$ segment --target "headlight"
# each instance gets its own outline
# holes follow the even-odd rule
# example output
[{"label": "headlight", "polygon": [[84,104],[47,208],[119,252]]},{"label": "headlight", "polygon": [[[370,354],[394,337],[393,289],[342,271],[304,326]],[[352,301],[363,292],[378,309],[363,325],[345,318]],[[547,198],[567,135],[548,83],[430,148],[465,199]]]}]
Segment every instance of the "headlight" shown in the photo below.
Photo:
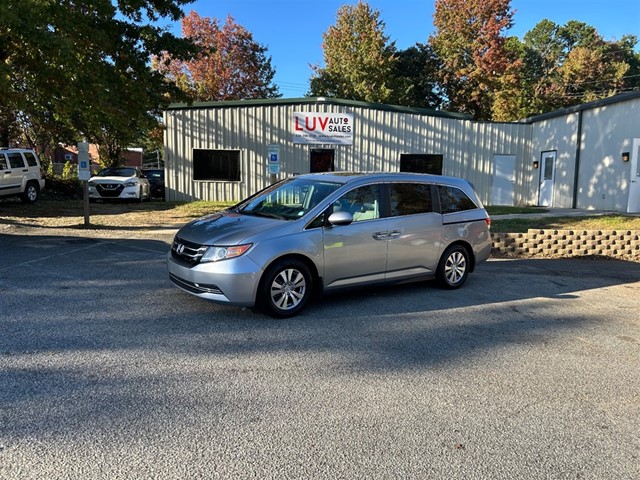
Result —
[{"label": "headlight", "polygon": [[247,245],[231,246],[210,246],[200,260],[201,263],[206,262],[215,262],[233,258],[243,255],[253,244],[245,244]]},{"label": "headlight", "polygon": [[135,187],[137,184],[137,182],[133,181],[129,181],[124,184],[125,187]]}]

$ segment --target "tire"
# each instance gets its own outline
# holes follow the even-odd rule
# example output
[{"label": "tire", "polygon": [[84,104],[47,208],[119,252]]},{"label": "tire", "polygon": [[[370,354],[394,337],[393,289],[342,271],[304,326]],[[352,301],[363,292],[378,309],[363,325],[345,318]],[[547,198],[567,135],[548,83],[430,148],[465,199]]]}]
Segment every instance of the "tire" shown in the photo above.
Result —
[{"label": "tire", "polygon": [[31,204],[35,203],[38,200],[40,191],[39,187],[36,183],[32,182],[28,182],[25,188],[25,190],[21,195],[21,199],[22,203]]},{"label": "tire", "polygon": [[303,262],[293,259],[280,261],[271,266],[264,274],[258,293],[258,303],[263,311],[274,318],[287,318],[297,315],[307,304],[312,294],[312,276],[310,270]]},{"label": "tire", "polygon": [[441,258],[436,271],[436,279],[442,288],[449,289],[456,289],[462,286],[466,280],[470,269],[469,255],[468,251],[461,245],[453,245],[447,249]]}]

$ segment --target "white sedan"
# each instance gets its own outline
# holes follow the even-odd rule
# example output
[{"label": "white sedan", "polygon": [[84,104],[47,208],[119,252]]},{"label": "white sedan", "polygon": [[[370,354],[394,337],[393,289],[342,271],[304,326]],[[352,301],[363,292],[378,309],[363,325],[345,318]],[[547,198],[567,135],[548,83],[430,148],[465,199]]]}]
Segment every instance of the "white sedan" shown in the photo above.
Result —
[{"label": "white sedan", "polygon": [[141,202],[150,198],[150,185],[148,180],[144,176],[140,170],[134,167],[114,167],[110,168],[105,168],[101,170],[89,180],[89,199],[93,201],[98,199],[107,200],[131,200]]}]

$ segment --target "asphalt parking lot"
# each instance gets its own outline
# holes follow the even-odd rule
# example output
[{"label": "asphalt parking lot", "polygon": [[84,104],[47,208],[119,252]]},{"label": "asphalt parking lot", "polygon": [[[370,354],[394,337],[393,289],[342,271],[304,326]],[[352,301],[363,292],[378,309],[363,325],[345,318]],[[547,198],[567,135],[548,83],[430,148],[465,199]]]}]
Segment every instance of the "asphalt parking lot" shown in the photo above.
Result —
[{"label": "asphalt parking lot", "polygon": [[171,235],[113,239],[18,231],[0,236],[0,479],[123,479],[250,478],[407,479],[640,479],[640,264],[613,260],[493,260],[477,268],[461,291],[441,291],[431,282],[324,297],[295,319],[274,320],[245,309],[216,306],[175,289],[167,279],[164,260]]}]

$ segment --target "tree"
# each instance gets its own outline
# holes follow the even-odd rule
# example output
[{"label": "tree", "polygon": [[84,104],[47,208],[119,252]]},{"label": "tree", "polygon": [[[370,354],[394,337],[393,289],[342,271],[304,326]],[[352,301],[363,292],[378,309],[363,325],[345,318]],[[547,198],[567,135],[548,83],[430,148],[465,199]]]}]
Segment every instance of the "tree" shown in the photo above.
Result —
[{"label": "tree", "polygon": [[346,99],[373,102],[388,102],[392,96],[392,82],[395,58],[395,46],[384,33],[384,24],[380,19],[380,12],[372,9],[365,1],[360,0],[355,6],[342,6],[337,13],[336,25],[330,27],[323,35],[323,47],[324,67],[312,66],[313,72],[310,82],[310,96],[327,96]]},{"label": "tree", "polygon": [[600,48],[576,47],[571,50],[558,72],[566,105],[591,101],[616,94],[622,86],[624,77],[630,66],[623,62],[614,60],[609,54],[609,49],[602,44]]},{"label": "tree", "polygon": [[396,60],[393,64],[391,87],[390,103],[415,107],[436,109],[442,105],[442,99],[439,93],[436,77],[436,73],[439,69],[439,61],[430,45],[418,43],[414,46],[410,47],[395,54]]},{"label": "tree", "polygon": [[512,113],[506,119],[513,120],[609,96],[622,91],[637,88],[640,84],[640,77],[636,77],[640,57],[632,51],[637,41],[636,37],[624,36],[622,40],[616,42],[604,40],[593,27],[581,22],[571,21],[564,25],[558,25],[546,19],[540,22],[530,31],[525,34],[521,43],[514,39],[509,43],[511,52],[522,61],[521,68],[517,76],[519,89],[503,97],[502,110]]},{"label": "tree", "polygon": [[527,112],[523,94],[526,90],[526,77],[523,70],[523,62],[521,59],[524,55],[524,47],[517,37],[509,37],[505,43],[505,54],[509,61],[508,65],[502,75],[498,78],[491,108],[491,120],[498,121],[512,121],[525,117]]},{"label": "tree", "polygon": [[179,39],[153,23],[161,18],[176,20],[182,16],[181,6],[191,0],[63,0],[56,2],[37,0],[0,0],[0,129],[0,142],[7,144],[12,133],[18,132],[29,136],[31,142],[72,143],[84,138],[93,143],[111,142],[113,155],[107,160],[116,164],[119,160],[119,150],[137,139],[149,127],[156,124],[160,110],[172,99],[186,99],[176,86],[165,81],[163,76],[148,67],[150,55],[168,51],[181,58],[192,54],[195,50],[188,40]]},{"label": "tree", "polygon": [[188,16],[182,19],[182,35],[200,47],[201,51],[193,58],[185,60],[174,59],[169,53],[154,59],[154,67],[171,81],[175,83],[192,98],[199,101],[212,101],[269,98],[279,98],[278,87],[272,83],[275,72],[271,65],[271,57],[266,56],[266,48],[253,40],[252,34],[234,21],[230,15],[222,27],[216,18],[201,17],[193,10]]},{"label": "tree", "polygon": [[621,90],[625,91],[640,90],[640,51],[636,52],[635,48],[638,43],[638,37],[634,35],[623,35],[622,38],[611,46],[612,54],[615,54],[617,58],[622,60],[629,65],[629,68],[623,79],[624,83]]},{"label": "tree", "polygon": [[439,71],[439,80],[447,100],[446,108],[471,113],[477,119],[491,119],[492,106],[494,99],[494,92],[503,87],[509,77],[503,78],[512,61],[507,54],[504,32],[512,25],[513,12],[510,8],[510,0],[437,0],[435,4],[434,23],[436,31],[430,38],[430,43],[443,65]]}]

